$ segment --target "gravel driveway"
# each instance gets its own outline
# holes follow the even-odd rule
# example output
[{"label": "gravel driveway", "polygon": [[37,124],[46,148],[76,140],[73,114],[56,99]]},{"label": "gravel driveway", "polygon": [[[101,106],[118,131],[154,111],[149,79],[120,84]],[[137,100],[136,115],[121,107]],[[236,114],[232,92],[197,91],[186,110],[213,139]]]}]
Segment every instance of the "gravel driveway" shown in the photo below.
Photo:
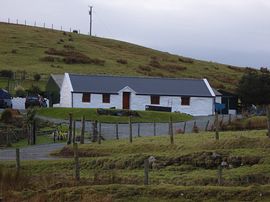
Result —
[{"label": "gravel driveway", "polygon": [[[52,144],[36,145],[23,148],[20,149],[20,159],[23,160],[54,160],[59,158],[57,158],[49,155],[54,151],[60,149],[65,146],[65,143],[53,143],[55,144]],[[15,160],[16,158],[15,149],[0,149],[0,161],[7,160]]]}]

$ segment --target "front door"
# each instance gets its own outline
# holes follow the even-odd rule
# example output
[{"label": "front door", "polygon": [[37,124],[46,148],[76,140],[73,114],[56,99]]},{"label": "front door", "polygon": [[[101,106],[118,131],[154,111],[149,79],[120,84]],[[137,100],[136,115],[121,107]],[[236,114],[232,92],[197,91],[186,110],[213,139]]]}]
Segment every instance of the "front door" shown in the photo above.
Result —
[{"label": "front door", "polygon": [[129,111],[130,107],[130,92],[123,92],[123,109],[128,109]]}]

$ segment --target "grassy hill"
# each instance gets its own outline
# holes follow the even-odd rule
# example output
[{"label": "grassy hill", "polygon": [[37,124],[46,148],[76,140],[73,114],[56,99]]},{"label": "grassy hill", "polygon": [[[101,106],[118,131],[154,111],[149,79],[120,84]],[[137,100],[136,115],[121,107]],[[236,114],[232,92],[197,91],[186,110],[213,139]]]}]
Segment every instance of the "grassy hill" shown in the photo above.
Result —
[{"label": "grassy hill", "polygon": [[26,71],[26,79],[33,79],[33,75],[37,73],[41,74],[44,82],[51,73],[61,73],[68,72],[73,73],[96,74],[131,75],[136,76],[173,77],[208,78],[212,86],[233,91],[240,77],[247,69],[187,58],[167,53],[120,41],[95,37],[91,37],[74,33],[69,33],[47,29],[18,25],[0,23],[0,70],[8,69],[16,72],[16,77],[21,78]]}]

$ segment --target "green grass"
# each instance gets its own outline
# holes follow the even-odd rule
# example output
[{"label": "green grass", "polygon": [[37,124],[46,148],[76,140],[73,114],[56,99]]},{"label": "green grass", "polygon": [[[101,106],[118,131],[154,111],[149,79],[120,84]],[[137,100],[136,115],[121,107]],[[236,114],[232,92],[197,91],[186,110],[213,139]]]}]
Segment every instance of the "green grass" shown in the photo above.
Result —
[{"label": "green grass", "polygon": [[[113,116],[105,115],[98,115],[96,109],[91,109],[71,108],[45,108],[41,109],[38,109],[37,114],[42,116],[61,119],[68,119],[69,115],[69,113],[73,113],[73,118],[79,120],[81,119],[84,114],[86,118],[88,120],[95,120],[106,123],[126,123],[130,120],[129,119],[128,117]],[[170,118],[171,115],[173,122],[178,122],[190,120],[192,119],[192,116],[186,114],[176,113],[161,112],[149,111],[137,111],[139,115],[139,117],[133,117],[132,120],[134,122],[169,122]]]},{"label": "green grass", "polygon": [[[109,198],[115,201],[147,201],[151,200],[166,201],[269,201],[270,157],[270,140],[266,135],[266,130],[259,131],[227,132],[221,132],[219,141],[214,141],[214,133],[186,134],[176,134],[174,144],[172,146],[168,136],[158,137],[147,137],[135,138],[131,145],[127,139],[105,141],[100,145],[96,143],[91,144],[79,145],[81,175],[82,181],[78,184],[73,181],[74,168],[72,146],[67,147],[58,154],[69,158],[60,159],[55,161],[22,161],[22,171],[27,177],[28,184],[24,185],[24,191],[17,190],[8,193],[14,197],[24,197],[28,199],[35,197],[44,197],[52,201],[57,201],[64,198],[68,201],[77,201],[78,197],[87,198],[95,196],[101,201]],[[220,154],[229,161],[233,158],[237,159],[242,158],[242,165],[223,170],[224,186],[217,186],[217,167],[207,168],[202,165],[210,165],[215,162],[205,156],[208,152],[214,152]],[[150,186],[143,186],[143,180],[144,174],[143,161],[150,156],[154,156],[157,160],[158,167],[150,170]],[[0,162],[0,170],[14,170],[15,162]],[[261,159],[256,163],[249,166],[248,159]],[[177,159],[189,159],[191,160],[180,163]],[[40,195],[40,190],[47,190],[44,195]],[[202,152],[204,155],[196,156]]]},{"label": "green grass", "polygon": [[[53,30],[0,23],[0,39],[1,43],[0,50],[0,69],[7,69],[18,72],[24,70],[27,72],[27,78],[32,80],[35,73],[41,74],[43,79],[48,78],[49,74],[53,73],[58,74],[66,72],[74,73],[91,74],[125,75],[136,76],[181,77],[190,78],[208,78],[213,87],[230,90],[234,90],[238,81],[246,70],[243,68],[233,67],[226,65],[192,59],[192,63],[180,56],[167,53],[120,41],[95,37],[91,37],[83,35],[71,33],[63,34],[63,32]],[[62,61],[52,62],[46,62],[39,60],[48,55],[44,52],[50,48],[54,48],[58,50],[64,50],[65,44],[74,47],[74,51],[81,53],[91,58],[96,58],[105,60],[105,65],[101,66],[93,64],[66,64]],[[149,66],[149,62],[154,58],[160,63],[160,67]],[[119,59],[127,60],[127,64],[120,64],[116,61]],[[74,41],[68,41],[71,37]],[[16,53],[12,53],[12,50],[16,50]],[[147,66],[147,68],[139,67],[141,66]]]}]

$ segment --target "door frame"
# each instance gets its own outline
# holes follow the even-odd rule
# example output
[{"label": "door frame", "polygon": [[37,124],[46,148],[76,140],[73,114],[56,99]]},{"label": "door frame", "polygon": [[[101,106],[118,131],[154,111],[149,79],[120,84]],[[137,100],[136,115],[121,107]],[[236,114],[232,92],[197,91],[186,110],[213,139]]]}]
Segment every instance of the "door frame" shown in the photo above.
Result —
[{"label": "door frame", "polygon": [[131,96],[131,92],[123,92],[122,97],[122,109],[130,110],[130,105],[131,101],[130,103],[131,98],[130,100]]}]

